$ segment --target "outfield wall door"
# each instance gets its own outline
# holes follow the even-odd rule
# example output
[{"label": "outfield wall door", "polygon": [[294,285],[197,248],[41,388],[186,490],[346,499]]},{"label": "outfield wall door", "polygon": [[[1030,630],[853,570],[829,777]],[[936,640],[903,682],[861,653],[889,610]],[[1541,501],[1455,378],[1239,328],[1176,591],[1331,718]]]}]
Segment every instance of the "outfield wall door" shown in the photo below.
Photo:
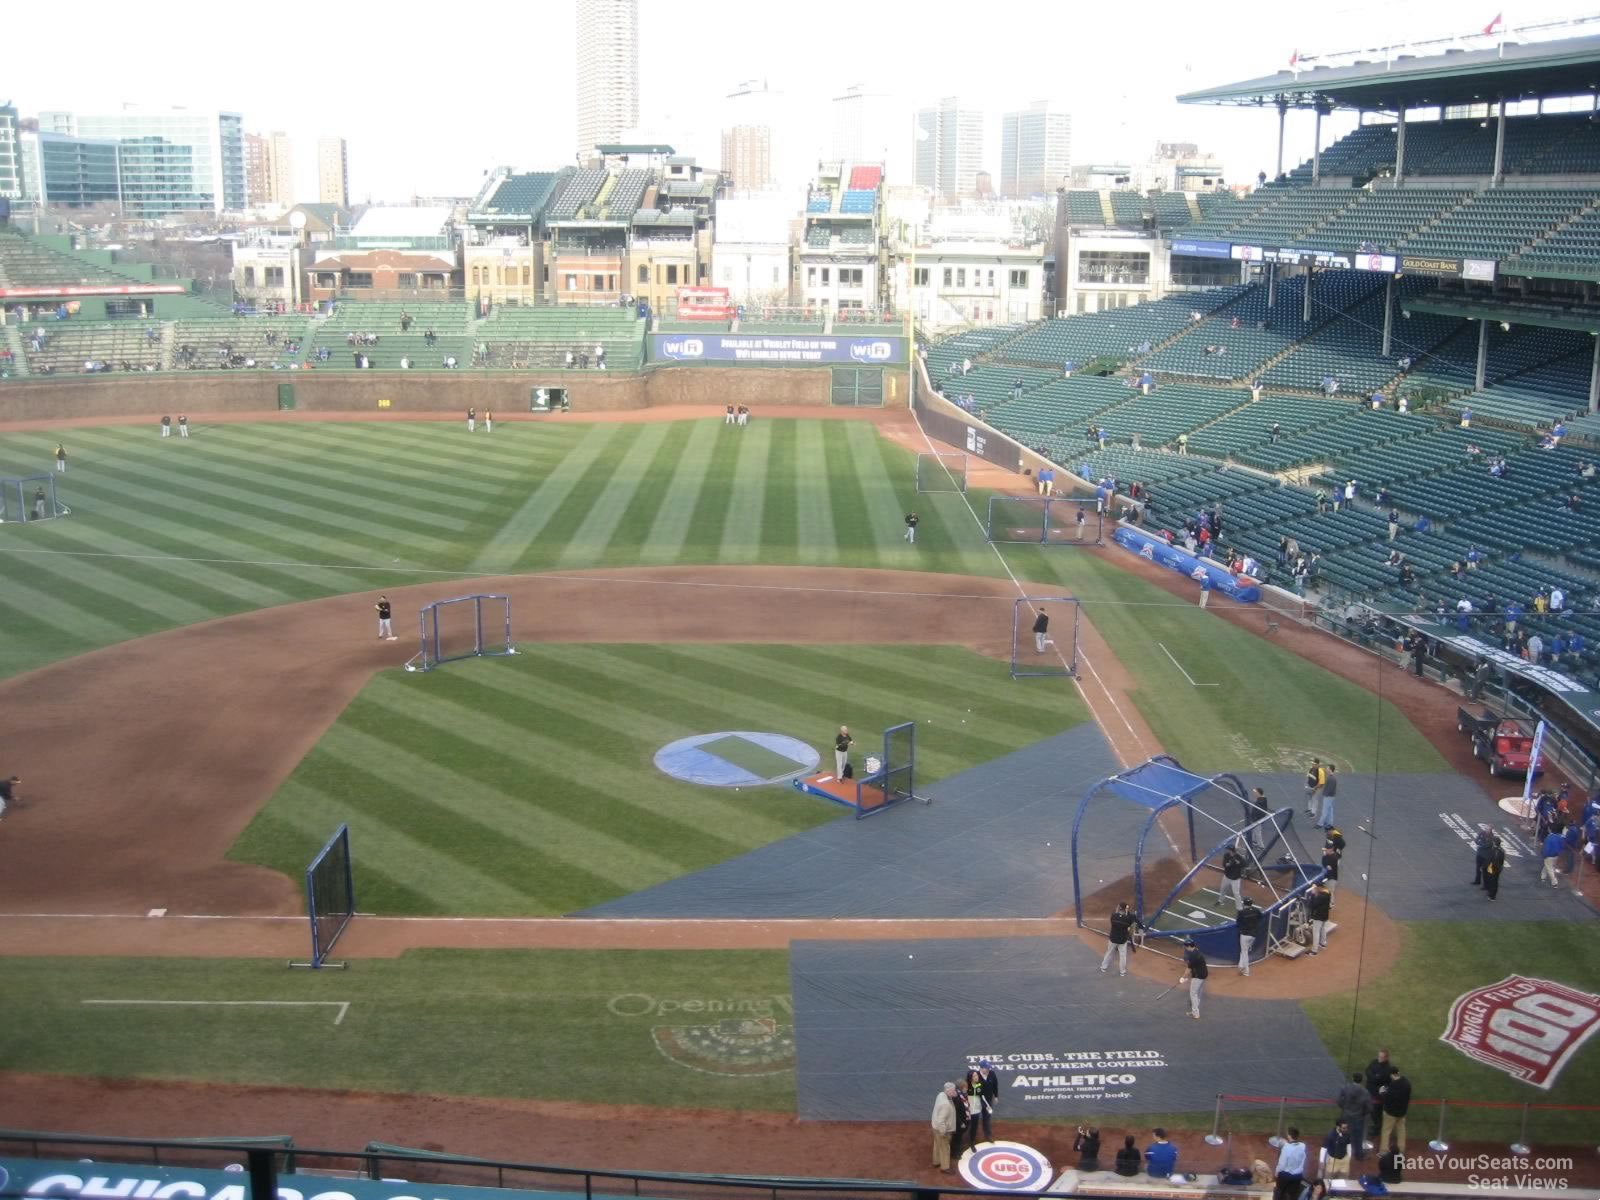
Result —
[{"label": "outfield wall door", "polygon": [[277,388],[277,406],[280,411],[287,411],[296,409],[295,387],[291,384],[279,384]]},{"label": "outfield wall door", "polygon": [[880,367],[869,368],[851,367],[832,367],[831,403],[835,406],[852,407],[882,407],[884,403],[884,369]]}]

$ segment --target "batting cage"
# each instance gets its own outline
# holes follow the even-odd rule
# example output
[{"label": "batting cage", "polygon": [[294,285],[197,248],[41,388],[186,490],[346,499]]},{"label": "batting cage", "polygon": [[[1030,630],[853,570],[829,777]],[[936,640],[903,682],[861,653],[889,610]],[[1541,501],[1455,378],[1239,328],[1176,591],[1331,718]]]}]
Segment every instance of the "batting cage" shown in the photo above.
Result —
[{"label": "batting cage", "polygon": [[1076,677],[1078,672],[1078,640],[1081,605],[1076,598],[1068,596],[1024,596],[1014,601],[1010,671],[1011,678],[1054,677]]},{"label": "batting cage", "polygon": [[[1326,876],[1319,855],[1310,855],[1293,827],[1293,807],[1274,807],[1251,794],[1233,774],[1197,775],[1164,754],[1099,781],[1083,795],[1074,818],[1071,848],[1075,914],[1079,925],[1100,929],[1117,903],[1128,902],[1144,928],[1143,946],[1178,956],[1183,939],[1192,937],[1209,958],[1236,962],[1241,952],[1236,917],[1242,896],[1253,900],[1265,916],[1252,952],[1253,959],[1273,952],[1294,958],[1309,941],[1304,899],[1312,884]],[[1231,848],[1242,860],[1237,895],[1227,879],[1222,860]]]},{"label": "batting cage", "polygon": [[884,730],[881,755],[869,752],[864,758],[862,773],[853,777],[839,778],[831,770],[792,780],[795,789],[825,798],[851,808],[859,819],[879,813],[911,799],[925,799],[915,794],[916,722],[904,722]]},{"label": "batting cage", "polygon": [[920,493],[953,491],[963,493],[967,492],[967,454],[963,452],[923,452],[918,455],[916,470],[916,491]]},{"label": "batting cage", "polygon": [[986,516],[986,534],[991,543],[1045,544],[1050,545],[1102,545],[1104,541],[1104,515],[1095,499],[1063,496],[990,496]]},{"label": "batting cage", "polygon": [[432,602],[420,610],[420,651],[405,665],[408,671],[426,671],[450,661],[471,657],[513,655],[516,651],[512,640],[511,603],[507,595],[477,594]]},{"label": "batting cage", "polygon": [[24,477],[0,478],[0,522],[29,522],[47,520],[67,515],[71,511],[57,499],[55,475],[53,473]]},{"label": "batting cage", "polygon": [[291,962],[291,966],[319,969],[325,966],[342,966],[347,964],[333,962],[327,957],[355,914],[355,896],[348,824],[341,824],[308,867],[305,874],[306,899],[311,931],[311,957],[307,962]]}]

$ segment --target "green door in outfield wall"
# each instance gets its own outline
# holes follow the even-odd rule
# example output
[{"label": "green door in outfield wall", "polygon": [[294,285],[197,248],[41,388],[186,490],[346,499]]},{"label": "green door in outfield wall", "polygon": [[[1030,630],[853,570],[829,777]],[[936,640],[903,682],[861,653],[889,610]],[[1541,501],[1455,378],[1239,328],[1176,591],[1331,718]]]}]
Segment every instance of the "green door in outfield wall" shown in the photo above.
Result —
[{"label": "green door in outfield wall", "polygon": [[294,384],[279,384],[277,390],[277,408],[281,411],[295,410],[296,404]]},{"label": "green door in outfield wall", "polygon": [[884,402],[884,368],[832,367],[831,403],[835,406],[860,407],[882,407]]}]

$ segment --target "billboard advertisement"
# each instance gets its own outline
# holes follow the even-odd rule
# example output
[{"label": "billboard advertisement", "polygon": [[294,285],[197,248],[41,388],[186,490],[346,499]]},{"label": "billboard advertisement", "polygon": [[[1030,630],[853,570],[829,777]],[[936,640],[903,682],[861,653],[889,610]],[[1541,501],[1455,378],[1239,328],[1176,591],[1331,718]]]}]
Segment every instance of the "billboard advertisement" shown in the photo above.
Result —
[{"label": "billboard advertisement", "polygon": [[1355,269],[1366,271],[1393,274],[1397,268],[1397,256],[1367,252],[1354,254],[1352,264]]},{"label": "billboard advertisement", "polygon": [[905,338],[900,336],[875,337],[818,335],[783,335],[693,334],[651,334],[651,358],[658,362],[715,363],[741,363],[755,365],[889,365],[905,362]]},{"label": "billboard advertisement", "polygon": [[1349,269],[1351,265],[1351,255],[1322,250],[1305,250],[1293,248],[1268,249],[1263,252],[1263,261],[1287,265],[1309,265],[1321,268],[1340,269]]},{"label": "billboard advertisement", "polygon": [[83,285],[46,287],[36,286],[17,286],[0,288],[0,299],[17,300],[51,299],[69,297],[177,295],[188,295],[188,289],[182,285],[149,283],[142,285]]},{"label": "billboard advertisement", "polygon": [[1462,265],[1459,259],[1428,256],[1403,256],[1400,261],[1401,273],[1410,274],[1453,276],[1460,274]]},{"label": "billboard advertisement", "polygon": [[1461,274],[1464,279],[1486,282],[1493,282],[1496,276],[1497,263],[1495,260],[1463,259]]},{"label": "billboard advertisement", "polygon": [[1208,576],[1215,590],[1239,602],[1258,602],[1261,597],[1260,586],[1249,576],[1235,575],[1213,560],[1200,558],[1179,547],[1168,545],[1164,538],[1145,533],[1127,526],[1119,526],[1112,537],[1124,548],[1152,562],[1183,574],[1197,582]]},{"label": "billboard advertisement", "polygon": [[1231,258],[1231,248],[1229,243],[1221,242],[1174,239],[1172,243],[1172,253],[1176,255],[1210,258],[1227,259]]},{"label": "billboard advertisement", "polygon": [[1234,260],[1250,262],[1263,262],[1263,252],[1262,247],[1234,245],[1231,248],[1231,256]]}]

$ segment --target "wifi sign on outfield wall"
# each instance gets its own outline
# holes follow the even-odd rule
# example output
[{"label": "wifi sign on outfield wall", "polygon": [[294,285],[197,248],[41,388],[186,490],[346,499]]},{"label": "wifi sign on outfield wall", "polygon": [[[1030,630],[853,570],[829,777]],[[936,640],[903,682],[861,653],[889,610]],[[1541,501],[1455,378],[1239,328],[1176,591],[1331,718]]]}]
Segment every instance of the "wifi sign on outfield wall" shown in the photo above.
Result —
[{"label": "wifi sign on outfield wall", "polygon": [[1514,975],[1495,984],[1465,993],[1453,1003],[1442,1040],[1472,1058],[1548,1091],[1568,1061],[1600,1026],[1600,997],[1556,982]]}]

